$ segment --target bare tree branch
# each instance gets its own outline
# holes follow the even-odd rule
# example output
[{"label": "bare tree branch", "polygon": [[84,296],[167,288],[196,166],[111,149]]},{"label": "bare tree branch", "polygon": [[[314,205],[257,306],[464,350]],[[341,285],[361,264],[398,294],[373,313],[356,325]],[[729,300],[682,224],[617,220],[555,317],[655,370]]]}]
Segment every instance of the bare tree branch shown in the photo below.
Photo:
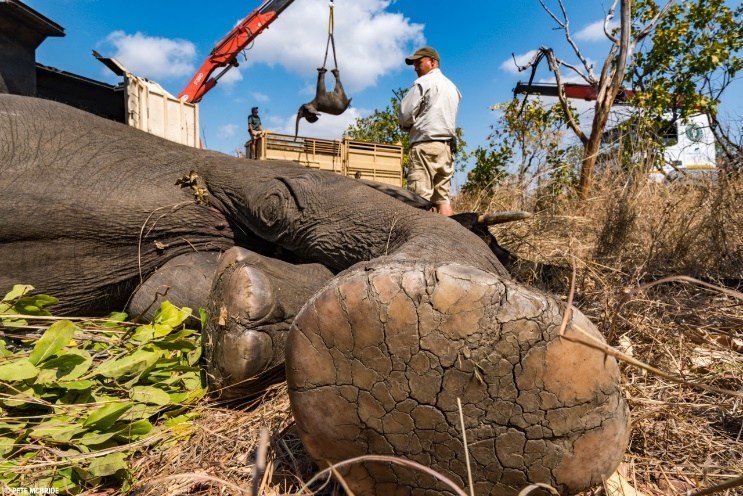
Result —
[{"label": "bare tree branch", "polygon": [[619,39],[617,38],[610,32],[609,27],[610,22],[614,17],[614,13],[616,6],[618,0],[614,0],[605,18],[604,23],[603,29],[605,34],[609,40],[613,42],[616,46],[619,44]]},{"label": "bare tree branch", "polygon": [[572,70],[591,85],[596,85],[596,79],[593,70],[593,65],[584,56],[572,38],[569,28],[569,19],[562,0],[558,1],[563,17],[562,21],[548,8],[543,0],[538,1],[543,8],[553,19],[564,32],[567,41],[585,69],[586,73],[585,75],[575,66],[559,61],[561,65]]},{"label": "bare tree branch", "polygon": [[636,44],[647,36],[652,30],[655,26],[659,20],[666,12],[674,2],[676,0],[669,0],[666,4],[648,23],[638,34],[634,40],[633,45]]}]

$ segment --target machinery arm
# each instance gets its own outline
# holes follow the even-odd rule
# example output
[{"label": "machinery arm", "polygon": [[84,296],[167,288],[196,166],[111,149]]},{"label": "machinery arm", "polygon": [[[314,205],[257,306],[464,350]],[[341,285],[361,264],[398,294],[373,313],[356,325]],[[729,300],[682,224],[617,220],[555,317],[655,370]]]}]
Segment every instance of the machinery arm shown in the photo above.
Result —
[{"label": "machinery arm", "polygon": [[[217,80],[233,66],[237,66],[237,56],[244,49],[286,9],[295,0],[265,0],[257,9],[252,12],[221,41],[217,44],[188,84],[177,97],[183,101],[194,103],[199,102],[206,93],[217,84]],[[220,67],[225,67],[222,71],[213,78],[212,73]]]},{"label": "machinery arm", "polygon": [[[558,88],[556,84],[527,84],[519,82],[514,89],[514,95],[518,94],[550,96],[555,97],[559,96]],[[588,101],[592,101],[597,99],[597,90],[594,86],[581,84],[565,83],[563,86],[566,98],[581,99]],[[618,94],[614,104],[619,104],[626,103],[634,95],[634,91],[622,89]]]}]

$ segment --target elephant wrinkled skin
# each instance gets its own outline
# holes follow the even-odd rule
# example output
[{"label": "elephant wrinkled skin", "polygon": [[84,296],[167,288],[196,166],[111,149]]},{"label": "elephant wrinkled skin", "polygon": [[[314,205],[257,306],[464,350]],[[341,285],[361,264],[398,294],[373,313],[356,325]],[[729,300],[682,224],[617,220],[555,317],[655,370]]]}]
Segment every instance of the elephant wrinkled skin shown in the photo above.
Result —
[{"label": "elephant wrinkled skin", "polygon": [[[365,453],[390,454],[420,461],[465,486],[467,478],[456,401],[462,401],[477,494],[507,494],[530,482],[545,482],[565,492],[577,492],[602,481],[619,463],[628,439],[628,411],[620,390],[616,360],[557,334],[565,304],[513,282],[486,243],[454,220],[410,206],[359,181],[285,162],[257,162],[185,147],[53,102],[0,94],[0,185],[4,194],[0,206],[0,289],[22,282],[59,298],[56,314],[101,314],[124,308],[138,288],[149,292],[139,304],[143,309],[163,285],[179,295],[182,264],[197,263],[199,287],[184,292],[202,296],[213,272],[207,340],[214,342],[211,369],[230,376],[279,367],[284,352],[292,407],[300,436],[310,455],[321,465]],[[367,462],[342,473],[350,487],[364,494],[440,494],[445,491],[421,473]],[[323,265],[297,289],[289,289],[292,270],[283,268],[286,263]],[[578,337],[577,327],[599,340],[601,334],[575,309],[567,336]],[[213,257],[188,257],[195,252],[224,252],[235,245],[242,251],[221,262]]]}]

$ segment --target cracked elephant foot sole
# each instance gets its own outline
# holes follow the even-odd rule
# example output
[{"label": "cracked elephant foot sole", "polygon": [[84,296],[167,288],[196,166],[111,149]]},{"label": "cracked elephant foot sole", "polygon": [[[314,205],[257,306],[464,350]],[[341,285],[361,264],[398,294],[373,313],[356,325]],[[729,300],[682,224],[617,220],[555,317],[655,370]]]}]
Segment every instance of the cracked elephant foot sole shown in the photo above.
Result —
[{"label": "cracked elephant foot sole", "polygon": [[[386,454],[416,461],[435,470],[463,488],[468,484],[458,405],[461,400],[476,494],[515,494],[528,483],[548,483],[563,493],[574,493],[599,483],[616,469],[628,443],[629,413],[619,388],[619,371],[615,360],[582,343],[558,336],[564,305],[553,298],[480,270],[461,265],[387,261],[384,265],[357,267],[338,275],[307,303],[294,321],[287,347],[287,379],[291,404],[301,440],[310,455],[321,467],[365,454]],[[430,475],[389,464],[365,462],[339,471],[352,490],[360,494],[451,494]],[[588,319],[575,309],[566,335],[583,336],[576,328],[603,342],[600,334]]]}]

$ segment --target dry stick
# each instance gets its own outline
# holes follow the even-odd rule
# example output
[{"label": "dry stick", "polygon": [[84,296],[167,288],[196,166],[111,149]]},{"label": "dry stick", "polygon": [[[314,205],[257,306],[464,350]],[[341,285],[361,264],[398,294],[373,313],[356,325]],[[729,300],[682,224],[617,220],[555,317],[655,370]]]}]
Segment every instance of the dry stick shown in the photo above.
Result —
[{"label": "dry stick", "polygon": [[266,458],[269,441],[269,433],[267,428],[263,427],[261,429],[259,442],[256,459],[255,467],[253,476],[252,493],[253,496],[258,496],[260,486],[266,467]]},{"label": "dry stick", "polygon": [[[584,335],[589,342],[570,337],[564,334],[572,313],[571,304],[574,292],[575,266],[573,274],[568,302],[559,331],[559,336],[570,341],[580,343],[603,352],[608,355],[633,365],[675,383],[711,392],[728,395],[743,399],[743,392],[730,390],[697,383],[692,383],[655,368],[621,352],[602,342],[573,322],[569,323],[570,327]],[[658,280],[654,283],[648,283],[642,287],[647,288],[658,283],[678,280],[695,282],[707,287],[718,290],[728,295],[737,297],[743,300],[743,293],[718,287],[686,276],[673,276]]]},{"label": "dry stick", "polygon": [[631,364],[675,383],[688,386],[715,393],[729,395],[743,399],[743,392],[735,391],[697,383],[693,383],[677,377],[653,367],[616,350],[608,345],[597,340],[597,339],[575,323],[571,323],[570,326],[581,333],[592,342],[583,341],[564,335],[562,337],[570,341],[580,343],[603,352],[608,355]]},{"label": "dry stick", "polygon": [[743,486],[743,474],[742,476],[735,478],[721,484],[711,487],[694,491],[690,490],[686,492],[686,496],[702,496],[711,494],[736,487]]},{"label": "dry stick", "polygon": [[566,306],[566,310],[563,315],[563,318],[561,322],[559,335],[563,336],[569,320],[572,318],[572,306],[575,290],[575,283],[577,275],[577,271],[575,261],[573,257],[571,260],[572,274],[570,282],[569,292],[567,301]]},{"label": "dry stick", "polygon": [[548,484],[540,483],[536,483],[528,486],[524,488],[519,492],[518,496],[525,496],[529,494],[533,491],[537,489],[545,489],[549,492],[555,495],[560,496],[559,492],[554,488]]},{"label": "dry stick", "polygon": [[142,246],[143,238],[149,234],[161,218],[168,214],[167,213],[160,216],[146,234],[144,232],[147,225],[150,219],[157,211],[170,208],[171,212],[175,212],[183,206],[194,203],[193,201],[188,201],[159,207],[151,211],[145,220],[140,229],[137,248],[138,252],[137,258],[138,260],[138,266],[140,281],[140,285],[143,281],[142,272]]},{"label": "dry stick", "polygon": [[242,494],[246,494],[251,495],[250,491],[244,489],[228,481],[212,476],[204,474],[188,473],[183,473],[163,477],[152,480],[146,483],[145,487],[151,487],[157,484],[170,481],[183,481],[206,482],[214,482]]},{"label": "dry stick", "polygon": [[739,299],[743,301],[743,292],[738,291],[722,287],[712,284],[687,276],[670,276],[639,286],[633,290],[628,288],[624,290],[625,295],[625,299],[634,293],[643,290],[648,289],[656,285],[667,282],[681,281],[699,285],[722,293],[735,298]]},{"label": "dry stick", "polygon": [[332,472],[333,476],[341,485],[347,495],[348,496],[355,496],[355,493],[351,490],[346,481],[340,473],[333,467],[332,468]]},{"label": "dry stick", "polygon": [[392,456],[382,455],[364,455],[349,459],[336,463],[325,469],[319,472],[306,483],[295,496],[299,496],[309,489],[310,485],[320,478],[338,468],[357,463],[367,461],[373,461],[393,463],[401,466],[418,470],[432,476],[443,483],[459,496],[469,496],[451,480],[445,476],[419,463],[409,460]]},{"label": "dry stick", "polygon": [[464,420],[461,399],[457,396],[457,401],[460,419],[464,447],[466,463],[470,493],[471,496],[474,496],[474,488],[471,469],[469,453]]}]

